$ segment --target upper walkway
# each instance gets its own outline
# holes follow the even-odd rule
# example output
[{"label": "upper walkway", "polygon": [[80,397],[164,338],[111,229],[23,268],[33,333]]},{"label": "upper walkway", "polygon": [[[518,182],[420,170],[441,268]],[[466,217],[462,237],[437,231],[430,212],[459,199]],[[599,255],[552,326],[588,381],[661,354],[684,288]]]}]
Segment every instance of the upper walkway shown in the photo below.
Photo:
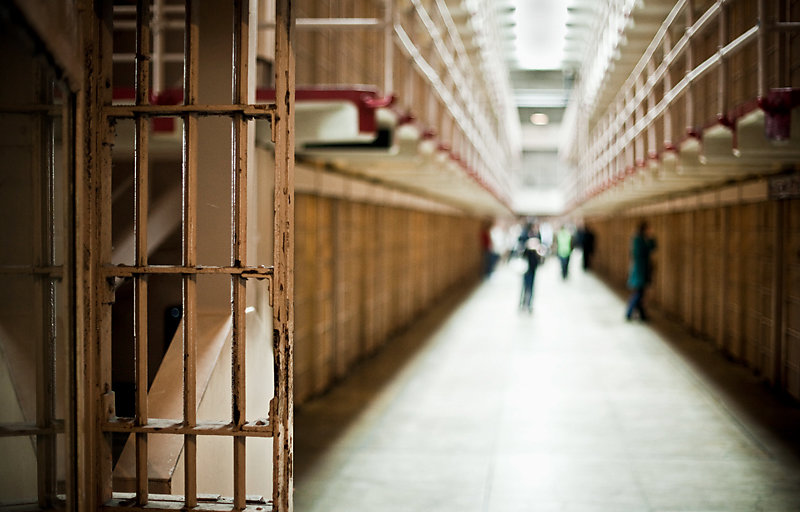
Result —
[{"label": "upper walkway", "polygon": [[583,273],[577,253],[568,280],[562,281],[554,257],[541,267],[536,279],[533,315],[522,313],[516,308],[522,279],[505,266],[471,293],[451,298],[402,336],[390,342],[377,356],[356,368],[349,378],[329,394],[302,407],[296,414],[296,508],[299,512],[376,511],[609,511],[800,511],[800,409],[777,398],[749,374],[656,314],[649,324],[624,322],[624,300],[591,274]]}]

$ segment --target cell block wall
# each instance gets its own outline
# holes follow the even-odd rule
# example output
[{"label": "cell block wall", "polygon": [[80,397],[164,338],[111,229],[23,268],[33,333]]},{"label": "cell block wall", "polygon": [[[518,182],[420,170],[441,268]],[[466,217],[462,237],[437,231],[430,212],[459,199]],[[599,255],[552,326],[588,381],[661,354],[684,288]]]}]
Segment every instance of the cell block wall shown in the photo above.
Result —
[{"label": "cell block wall", "polygon": [[476,282],[481,272],[480,222],[477,218],[455,216],[299,193],[296,198],[296,271],[295,296],[296,318],[295,343],[295,397],[298,404],[324,391],[336,380],[345,376],[357,361],[373,352],[412,323],[438,298],[454,287]]},{"label": "cell block wall", "polygon": [[800,220],[800,199],[766,200],[751,203],[710,205],[689,210],[649,214],[643,217],[628,215],[590,219],[597,238],[596,271],[614,285],[625,287],[629,265],[630,241],[640,220],[647,220],[657,241],[654,263],[653,283],[647,294],[648,305],[682,324],[692,333],[707,340],[730,357],[743,363],[764,379],[800,400]]}]

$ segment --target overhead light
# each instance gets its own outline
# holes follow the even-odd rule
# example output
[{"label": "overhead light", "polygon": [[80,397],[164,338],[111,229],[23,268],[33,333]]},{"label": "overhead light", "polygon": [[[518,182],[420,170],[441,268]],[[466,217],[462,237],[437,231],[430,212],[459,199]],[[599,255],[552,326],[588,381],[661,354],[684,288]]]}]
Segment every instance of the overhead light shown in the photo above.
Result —
[{"label": "overhead light", "polygon": [[549,124],[549,119],[547,115],[543,113],[533,113],[530,118],[531,123],[538,126],[543,126]]}]

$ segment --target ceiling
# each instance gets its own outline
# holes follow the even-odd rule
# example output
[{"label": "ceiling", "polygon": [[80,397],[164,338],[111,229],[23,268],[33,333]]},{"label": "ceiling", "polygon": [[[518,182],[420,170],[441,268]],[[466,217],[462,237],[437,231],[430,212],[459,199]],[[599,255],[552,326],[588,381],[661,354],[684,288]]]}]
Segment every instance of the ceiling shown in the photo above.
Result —
[{"label": "ceiling", "polygon": [[[553,132],[554,127],[560,124],[576,74],[586,53],[598,10],[602,3],[597,0],[497,0],[497,14],[506,62],[510,72],[511,83],[524,136],[535,136],[537,132]],[[534,114],[545,114],[548,125],[533,124],[530,117]],[[541,149],[541,141],[523,141],[523,147],[533,145]],[[557,141],[552,137],[547,137],[552,150],[557,146]]]}]

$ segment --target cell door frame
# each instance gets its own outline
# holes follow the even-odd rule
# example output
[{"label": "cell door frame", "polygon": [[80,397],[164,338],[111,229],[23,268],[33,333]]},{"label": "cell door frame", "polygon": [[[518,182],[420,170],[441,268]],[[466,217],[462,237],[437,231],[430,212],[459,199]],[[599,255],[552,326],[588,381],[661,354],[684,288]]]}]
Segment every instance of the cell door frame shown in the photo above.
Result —
[{"label": "cell door frame", "polygon": [[[82,173],[78,193],[80,289],[78,321],[83,341],[77,359],[84,377],[78,381],[78,510],[172,510],[176,507],[199,510],[265,510],[264,504],[252,505],[246,496],[245,445],[247,438],[273,437],[273,490],[271,510],[285,512],[292,511],[293,404],[294,168],[294,54],[292,50],[294,19],[290,0],[275,1],[275,71],[277,104],[263,105],[248,103],[248,58],[251,27],[249,16],[251,0],[234,0],[232,88],[230,104],[210,105],[197,102],[198,73],[199,0],[186,0],[183,102],[177,105],[150,104],[150,0],[137,0],[136,101],[132,106],[112,104],[113,4],[112,0],[83,0],[82,5],[84,73],[85,86],[79,98],[78,133],[82,134],[77,161]],[[231,279],[232,353],[232,419],[224,425],[198,421],[196,406],[196,278],[203,274],[220,274]],[[147,277],[166,274],[181,277],[184,321],[183,418],[154,420],[147,415]],[[196,259],[197,210],[197,119],[210,116],[230,119],[232,128],[231,171],[232,263],[228,266],[201,266]],[[180,265],[151,265],[147,257],[147,242],[149,122],[156,117],[182,118],[182,261]],[[247,141],[248,121],[263,118],[271,123],[275,156],[273,267],[247,266]],[[275,389],[267,423],[246,421],[244,394],[246,285],[253,279],[268,279],[272,306]],[[131,265],[111,264],[111,171],[114,122],[121,119],[132,119],[135,125],[134,174],[134,219],[135,262]],[[134,285],[134,338],[136,385],[136,413],[134,418],[117,418],[111,381],[111,307],[114,297],[114,280],[131,279]],[[197,493],[196,437],[208,435],[231,437],[233,445],[233,497],[206,501]],[[148,438],[164,434],[183,435],[186,489],[182,500],[151,495],[148,488]],[[136,491],[131,497],[113,494],[111,435],[114,431],[133,434],[136,448]]]}]

